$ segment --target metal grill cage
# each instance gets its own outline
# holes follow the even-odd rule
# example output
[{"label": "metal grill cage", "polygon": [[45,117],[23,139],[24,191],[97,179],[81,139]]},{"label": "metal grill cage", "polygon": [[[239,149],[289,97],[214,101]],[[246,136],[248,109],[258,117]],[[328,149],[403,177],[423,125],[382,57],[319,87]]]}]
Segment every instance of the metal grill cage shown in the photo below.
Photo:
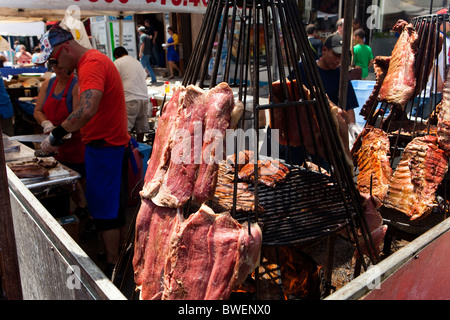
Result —
[{"label": "metal grill cage", "polygon": [[[376,98],[377,92],[368,100],[362,109],[367,108],[366,125],[382,129],[388,134],[390,143],[391,167],[395,170],[408,143],[417,137],[437,134],[438,111],[437,107],[442,100],[443,94],[443,81],[446,77],[449,65],[449,50],[450,42],[446,35],[450,30],[450,17],[448,13],[442,14],[433,14],[416,17],[411,22],[418,35],[418,49],[415,61],[416,89],[412,98],[403,107],[384,102],[379,102]],[[439,214],[439,217],[431,215],[412,223],[407,216],[382,206],[381,211],[386,221],[408,233],[422,233],[440,221],[448,216],[449,207],[447,199],[449,195],[447,189],[449,174],[447,174],[436,193],[439,205],[433,209],[433,214]]]},{"label": "metal grill cage", "polygon": [[[239,127],[244,129],[253,128],[256,132],[258,145],[265,143],[258,130],[261,113],[272,114],[276,109],[284,115],[284,130],[297,130],[300,138],[300,164],[293,161],[292,145],[288,134],[286,138],[284,159],[291,172],[286,183],[274,189],[258,186],[257,164],[255,164],[255,180],[252,190],[255,195],[255,212],[248,214],[236,213],[236,195],[231,213],[240,221],[249,220],[260,222],[263,226],[263,245],[282,245],[303,243],[322,237],[348,226],[356,239],[356,228],[361,227],[366,243],[370,243],[370,236],[366,231],[362,215],[360,199],[353,180],[351,170],[346,162],[344,153],[330,109],[330,105],[324,90],[296,2],[287,0],[213,0],[208,2],[207,10],[183,80],[183,86],[193,84],[203,88],[211,88],[221,82],[226,82],[233,88],[238,88],[238,98],[245,106],[244,116],[239,123]],[[312,163],[327,170],[327,174],[315,172],[308,169],[307,163]],[[273,157],[273,151],[262,155],[257,147],[255,151],[256,158]],[[308,150],[304,147],[308,140],[313,140]],[[300,70],[299,61],[303,64],[304,73]],[[258,205],[264,207],[264,212],[259,212]],[[309,93],[302,89],[302,84],[309,89]],[[239,152],[235,143],[234,155]],[[313,139],[314,135],[319,135],[318,141]],[[236,170],[235,189],[238,180]],[[277,100],[273,99],[277,90]],[[293,85],[294,79],[299,85]]]}]

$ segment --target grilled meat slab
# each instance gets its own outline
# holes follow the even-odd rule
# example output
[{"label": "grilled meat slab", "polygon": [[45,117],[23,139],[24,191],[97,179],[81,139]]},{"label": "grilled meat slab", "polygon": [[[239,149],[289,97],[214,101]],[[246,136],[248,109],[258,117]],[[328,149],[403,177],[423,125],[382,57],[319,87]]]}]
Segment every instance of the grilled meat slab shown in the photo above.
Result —
[{"label": "grilled meat slab", "polygon": [[437,137],[429,135],[428,136],[420,137],[414,139],[406,146],[401,159],[391,179],[389,186],[388,193],[384,201],[384,206],[397,210],[404,213],[413,220],[423,217],[430,213],[434,207],[435,193],[439,185],[442,181],[448,169],[448,159],[445,155],[443,150],[439,149],[437,142]]},{"label": "grilled meat slab", "polygon": [[381,206],[384,199],[387,193],[389,184],[389,180],[392,174],[392,169],[389,160],[389,152],[390,144],[388,136],[383,130],[369,126],[366,126],[361,134],[361,146],[358,151],[354,154],[359,171],[357,179],[357,187],[362,195],[372,195],[375,200],[377,208]]},{"label": "grilled meat slab", "polygon": [[418,40],[418,36],[412,24],[408,24],[405,20],[399,19],[393,28],[393,30],[400,33],[400,36],[392,52],[389,68],[380,90],[379,96],[379,100],[398,106],[403,106],[413,97],[416,86],[415,61],[415,56],[417,52]]},{"label": "grilled meat slab", "polygon": [[[286,177],[290,170],[278,160],[258,160],[258,182],[263,184],[269,187],[275,187],[279,183],[285,180]],[[240,180],[247,181],[254,181],[255,163],[248,163],[239,171],[238,175]]]}]

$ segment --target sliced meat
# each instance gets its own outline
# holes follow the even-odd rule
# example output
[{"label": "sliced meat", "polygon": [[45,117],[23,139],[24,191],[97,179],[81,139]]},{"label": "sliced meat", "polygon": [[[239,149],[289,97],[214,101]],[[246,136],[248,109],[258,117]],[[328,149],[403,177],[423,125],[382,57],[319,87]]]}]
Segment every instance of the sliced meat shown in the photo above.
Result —
[{"label": "sliced meat", "polygon": [[170,252],[165,271],[163,299],[172,300],[210,300],[227,299],[230,295],[232,289],[243,281],[247,275],[253,271],[259,263],[262,236],[260,228],[256,223],[250,226],[251,234],[249,234],[249,228],[245,225],[241,225],[228,214],[216,214],[204,204],[199,211],[189,217],[183,224],[179,232],[172,239]]},{"label": "sliced meat", "polygon": [[232,90],[227,83],[220,83],[209,91],[206,96],[206,103],[207,111],[204,122],[205,131],[202,149],[201,153],[202,157],[193,191],[193,198],[198,203],[202,203],[209,199],[213,196],[217,181],[218,166],[218,162],[222,160],[226,129],[228,129],[230,124],[231,114],[235,104]]},{"label": "sliced meat", "polygon": [[400,33],[400,36],[392,52],[389,68],[380,90],[379,95],[379,100],[402,107],[413,97],[416,86],[415,61],[415,56],[417,52],[418,36],[412,24],[408,24],[405,20],[400,19],[395,25],[393,30]]}]

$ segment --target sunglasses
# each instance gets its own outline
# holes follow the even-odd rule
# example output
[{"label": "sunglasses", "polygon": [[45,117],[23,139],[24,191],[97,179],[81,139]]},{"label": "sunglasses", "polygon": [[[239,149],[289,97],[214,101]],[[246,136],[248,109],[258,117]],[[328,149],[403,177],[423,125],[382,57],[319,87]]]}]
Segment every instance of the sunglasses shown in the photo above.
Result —
[{"label": "sunglasses", "polygon": [[53,56],[52,54],[52,57],[48,59],[48,69],[51,70],[56,67],[58,66],[58,58],[64,46],[63,44]]}]

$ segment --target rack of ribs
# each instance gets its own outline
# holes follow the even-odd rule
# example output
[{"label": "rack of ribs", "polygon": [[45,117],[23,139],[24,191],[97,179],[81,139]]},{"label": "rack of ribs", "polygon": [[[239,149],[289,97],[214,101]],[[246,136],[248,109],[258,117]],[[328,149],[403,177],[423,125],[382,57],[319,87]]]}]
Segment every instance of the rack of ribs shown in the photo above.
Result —
[{"label": "rack of ribs", "polygon": [[388,136],[382,129],[366,126],[361,134],[361,146],[354,156],[359,169],[359,172],[357,180],[357,187],[361,194],[366,195],[372,195],[374,199],[376,208],[381,206],[388,190],[389,180],[392,174],[392,169],[389,160],[389,152],[390,144]]},{"label": "rack of ribs", "polygon": [[418,43],[418,36],[412,24],[411,24],[401,19],[399,19],[393,28],[393,30],[400,33],[400,36],[392,52],[389,68],[380,90],[379,95],[379,101],[383,101],[398,106],[404,106],[413,97],[416,86],[415,61]]},{"label": "rack of ribs", "polygon": [[442,181],[448,169],[448,159],[443,150],[439,149],[437,142],[437,137],[429,135],[415,138],[406,146],[401,159],[390,181],[388,192],[384,202],[385,207],[394,209],[404,213],[413,220],[423,217],[430,213],[435,205],[435,193],[439,185]]}]

